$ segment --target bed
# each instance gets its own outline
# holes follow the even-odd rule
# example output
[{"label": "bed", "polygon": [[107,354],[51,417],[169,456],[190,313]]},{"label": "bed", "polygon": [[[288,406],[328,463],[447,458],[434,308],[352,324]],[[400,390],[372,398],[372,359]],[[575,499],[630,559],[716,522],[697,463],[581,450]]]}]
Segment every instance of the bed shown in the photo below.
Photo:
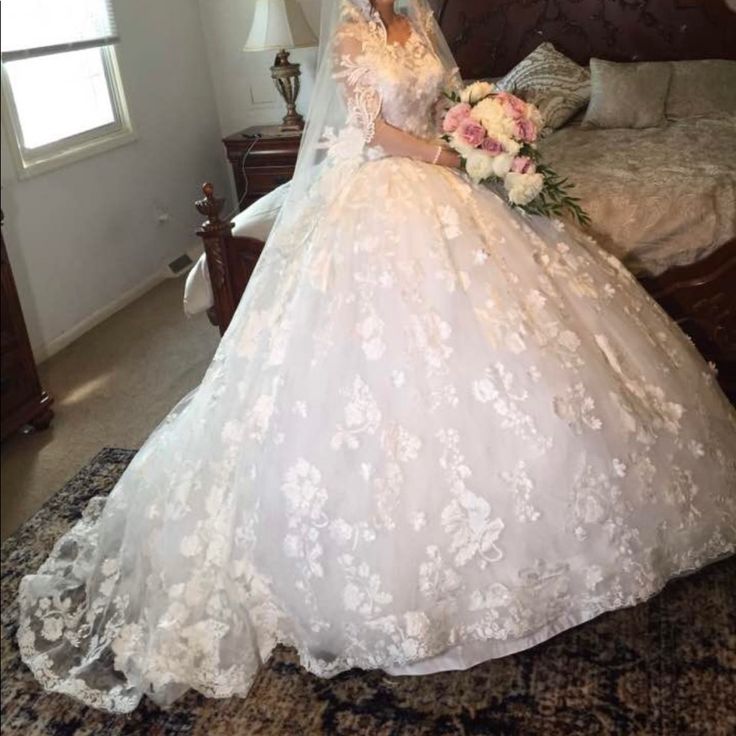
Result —
[{"label": "bed", "polygon": [[[591,233],[601,245],[620,258],[658,302],[692,338],[705,357],[717,366],[721,383],[731,398],[736,399],[736,115],[716,113],[670,120],[664,126],[640,129],[619,128],[593,129],[582,126],[580,114],[539,143],[546,159],[561,175],[569,175],[593,221]],[[644,0],[634,4],[619,0],[527,0],[523,3],[507,0],[438,0],[434,9],[465,78],[501,78],[545,40],[579,64],[587,65],[592,57],[622,62],[703,59],[725,59],[736,65],[736,17],[721,0]],[[230,221],[221,219],[223,204],[208,183],[196,207],[207,218],[200,231],[206,254],[187,279],[188,313],[207,308],[211,319],[224,333],[256,261],[289,185],[283,185]]]},{"label": "bed", "polygon": [[203,189],[204,199],[197,203],[200,212],[208,217],[198,234],[205,241],[205,251],[187,274],[184,293],[184,311],[189,318],[203,312],[207,312],[211,322],[224,331],[247,283],[249,277],[288,192],[290,185],[287,181],[234,216],[231,222],[225,223],[220,220],[224,200],[215,198],[212,184],[204,184]]}]

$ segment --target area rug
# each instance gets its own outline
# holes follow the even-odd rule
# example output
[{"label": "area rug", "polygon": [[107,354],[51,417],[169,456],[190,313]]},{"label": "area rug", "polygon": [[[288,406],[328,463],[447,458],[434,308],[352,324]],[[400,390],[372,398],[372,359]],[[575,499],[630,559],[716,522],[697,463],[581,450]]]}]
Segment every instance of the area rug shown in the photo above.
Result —
[{"label": "area rug", "polygon": [[64,696],[43,693],[19,659],[15,639],[17,612],[15,598],[20,577],[40,565],[56,538],[76,520],[89,497],[108,493],[135,453],[129,450],[105,448],[2,547],[2,735],[7,736],[42,734],[52,736],[236,736],[358,735],[381,736],[563,736],[592,735],[725,736],[736,733],[736,558],[716,563],[695,575],[671,583],[659,596],[637,607],[606,614],[526,652],[486,663],[467,671],[409,678],[389,677],[379,671],[352,671],[324,681],[302,670],[293,651],[282,647],[264,664],[247,699],[210,700],[191,692],[165,712],[146,700],[131,716],[114,717],[89,709]]}]

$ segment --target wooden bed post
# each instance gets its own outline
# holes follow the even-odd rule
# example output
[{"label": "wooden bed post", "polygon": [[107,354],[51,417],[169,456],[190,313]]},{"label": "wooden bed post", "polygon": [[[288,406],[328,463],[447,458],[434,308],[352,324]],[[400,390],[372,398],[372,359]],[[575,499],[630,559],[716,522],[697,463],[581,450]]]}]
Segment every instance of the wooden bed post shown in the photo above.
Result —
[{"label": "wooden bed post", "polygon": [[230,287],[231,280],[228,276],[228,263],[226,241],[231,235],[234,223],[220,219],[225,199],[214,196],[214,185],[206,181],[202,186],[203,198],[195,202],[196,209],[207,218],[196,234],[203,239],[214,302],[216,322],[222,335],[225,331],[237,304]]}]

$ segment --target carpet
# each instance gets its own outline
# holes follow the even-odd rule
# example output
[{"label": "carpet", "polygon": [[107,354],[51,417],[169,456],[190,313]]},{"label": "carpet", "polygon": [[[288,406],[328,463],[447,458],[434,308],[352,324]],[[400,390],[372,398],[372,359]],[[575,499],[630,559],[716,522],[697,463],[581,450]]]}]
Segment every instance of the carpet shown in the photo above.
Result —
[{"label": "carpet", "polygon": [[42,692],[19,658],[15,641],[17,610],[15,598],[20,578],[40,565],[56,538],[76,520],[89,497],[109,492],[135,452],[106,447],[2,546],[2,736],[116,736],[144,734],[148,736],[294,736],[298,735],[443,736],[571,735],[724,736],[736,733],[736,557],[714,564],[694,575],[672,582],[662,593],[645,604],[603,615],[526,652],[483,664],[467,671],[408,678],[389,677],[378,671],[352,671],[324,681],[302,670],[293,650],[279,647],[261,669],[248,698],[215,701],[191,692],[165,711],[145,700],[133,715],[116,717],[94,711],[66,697]]}]

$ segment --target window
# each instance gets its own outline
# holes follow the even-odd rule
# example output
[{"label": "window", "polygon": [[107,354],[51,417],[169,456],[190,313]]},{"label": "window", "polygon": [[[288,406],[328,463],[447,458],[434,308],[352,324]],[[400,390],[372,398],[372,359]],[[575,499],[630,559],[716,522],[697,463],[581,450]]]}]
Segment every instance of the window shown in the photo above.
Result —
[{"label": "window", "polygon": [[1,0],[1,13],[3,110],[15,147],[21,175],[42,171],[134,139],[123,93],[115,52],[118,36],[109,0]]}]

